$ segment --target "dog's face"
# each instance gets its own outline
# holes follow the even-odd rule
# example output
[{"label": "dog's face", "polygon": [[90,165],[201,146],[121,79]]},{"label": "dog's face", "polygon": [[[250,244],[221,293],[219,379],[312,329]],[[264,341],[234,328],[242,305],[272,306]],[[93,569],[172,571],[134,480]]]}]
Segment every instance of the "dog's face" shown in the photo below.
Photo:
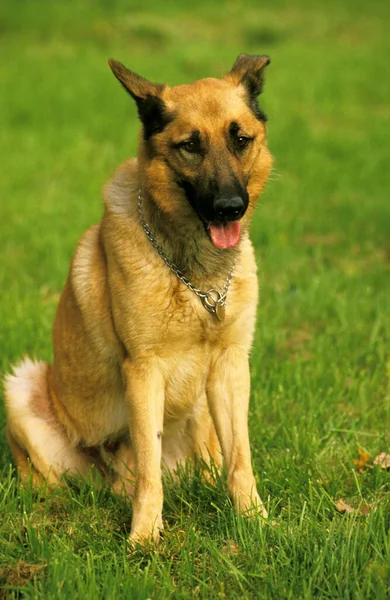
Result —
[{"label": "dog's face", "polygon": [[136,101],[143,128],[140,150],[140,171],[145,173],[149,192],[161,209],[176,219],[191,218],[202,224],[212,243],[218,248],[230,248],[236,246],[240,240],[241,226],[245,226],[254,208],[256,200],[266,182],[272,163],[266,144],[265,116],[257,105],[257,97],[262,89],[264,68],[269,62],[269,57],[240,55],[230,72],[221,79],[203,79],[193,83],[172,88],[157,84],[153,84],[133,73],[115,61],[109,61],[114,73]]}]

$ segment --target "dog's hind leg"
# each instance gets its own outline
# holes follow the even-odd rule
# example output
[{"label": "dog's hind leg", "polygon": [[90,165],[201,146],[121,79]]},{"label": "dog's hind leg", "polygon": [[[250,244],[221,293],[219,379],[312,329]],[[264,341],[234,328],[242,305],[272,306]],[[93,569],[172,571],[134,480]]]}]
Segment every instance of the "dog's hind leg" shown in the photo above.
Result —
[{"label": "dog's hind leg", "polygon": [[44,362],[34,362],[26,358],[22,363],[16,366],[12,375],[6,376],[4,386],[7,414],[7,434],[11,450],[17,467],[23,480],[27,480],[31,472],[33,485],[39,486],[45,480],[49,485],[57,484],[64,473],[75,475],[87,475],[91,466],[91,462],[86,454],[72,444],[61,424],[57,420],[49,396],[46,377],[49,365]]},{"label": "dog's hind leg", "polygon": [[134,497],[135,479],[136,468],[135,459],[135,455],[129,439],[116,444],[107,444],[102,446],[101,451],[101,457],[105,464],[109,466],[114,475],[113,479],[111,482],[111,488],[113,492],[126,497]]},{"label": "dog's hind leg", "polygon": [[8,425],[7,428],[7,439],[16,465],[21,479],[24,483],[31,478],[32,483],[35,488],[40,488],[44,483],[44,479],[34,467],[29,459],[27,453],[19,446]]}]

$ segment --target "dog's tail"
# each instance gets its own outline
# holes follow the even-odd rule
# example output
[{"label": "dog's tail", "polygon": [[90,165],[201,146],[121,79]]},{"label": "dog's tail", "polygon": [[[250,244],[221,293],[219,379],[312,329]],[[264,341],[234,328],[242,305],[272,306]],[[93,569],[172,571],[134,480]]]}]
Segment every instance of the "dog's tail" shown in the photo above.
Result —
[{"label": "dog's tail", "polygon": [[[31,476],[34,484],[41,485],[43,480],[40,473],[41,469],[40,450],[48,424],[47,420],[49,407],[49,401],[47,387],[47,379],[48,363],[41,361],[34,361],[27,357],[14,366],[11,373],[6,375],[4,381],[4,391],[7,416],[7,436],[10,448],[22,480],[25,481]],[[49,483],[54,483],[56,478],[52,472],[50,476],[50,465],[47,465],[46,477]]]},{"label": "dog's tail", "polygon": [[42,388],[46,386],[46,376],[48,363],[41,361],[34,361],[26,357],[14,366],[11,373],[6,375],[4,381],[4,385],[5,401],[8,414],[12,414],[16,411],[25,411],[31,397],[36,396],[42,393]]},{"label": "dog's tail", "polygon": [[39,361],[34,361],[26,357],[13,368],[13,372],[5,377],[4,384],[5,400],[7,415],[7,436],[12,453],[22,481],[27,481],[31,476],[33,485],[41,488],[43,483],[54,485],[63,483],[62,477],[65,473],[85,475],[89,473],[93,460],[71,441],[65,429],[58,419],[53,403],[48,382],[48,377],[50,366],[47,362]]}]

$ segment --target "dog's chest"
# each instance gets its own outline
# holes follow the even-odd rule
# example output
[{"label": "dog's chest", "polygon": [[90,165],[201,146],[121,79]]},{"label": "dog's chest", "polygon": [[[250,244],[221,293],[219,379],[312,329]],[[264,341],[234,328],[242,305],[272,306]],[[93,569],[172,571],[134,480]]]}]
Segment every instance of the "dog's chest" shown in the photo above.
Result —
[{"label": "dog's chest", "polygon": [[121,337],[130,353],[135,358],[151,353],[161,356],[171,355],[182,356],[198,347],[202,348],[206,344],[217,345],[223,342],[224,335],[235,317],[228,306],[226,319],[222,323],[217,319],[216,315],[209,312],[202,303],[202,299],[169,273],[163,273],[160,278],[146,276],[142,285],[135,287],[131,286],[115,300],[115,309],[116,325]]}]

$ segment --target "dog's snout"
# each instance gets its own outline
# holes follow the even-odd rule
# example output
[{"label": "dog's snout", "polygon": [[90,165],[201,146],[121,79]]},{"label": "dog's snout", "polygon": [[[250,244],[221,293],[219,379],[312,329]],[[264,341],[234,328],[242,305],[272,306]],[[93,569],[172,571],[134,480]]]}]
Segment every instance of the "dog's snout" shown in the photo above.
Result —
[{"label": "dog's snout", "polygon": [[221,221],[231,221],[240,219],[243,215],[245,211],[246,207],[243,199],[240,195],[228,198],[217,198],[214,202],[214,208],[216,220]]}]

